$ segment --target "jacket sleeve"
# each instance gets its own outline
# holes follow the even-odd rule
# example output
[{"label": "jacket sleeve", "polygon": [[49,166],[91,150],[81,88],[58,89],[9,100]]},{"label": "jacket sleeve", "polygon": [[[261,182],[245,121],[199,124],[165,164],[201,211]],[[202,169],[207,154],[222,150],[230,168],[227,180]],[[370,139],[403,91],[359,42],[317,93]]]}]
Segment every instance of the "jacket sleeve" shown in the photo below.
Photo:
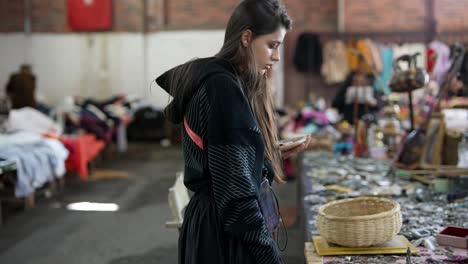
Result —
[{"label": "jacket sleeve", "polygon": [[235,81],[228,76],[218,75],[210,78],[206,85],[209,105],[208,118],[208,166],[212,179],[214,197],[218,214],[222,222],[224,231],[229,235],[240,239],[254,258],[256,263],[282,263],[280,252],[266,226],[258,204],[257,185],[263,170],[264,146],[263,139],[258,129],[250,107],[240,88]]}]

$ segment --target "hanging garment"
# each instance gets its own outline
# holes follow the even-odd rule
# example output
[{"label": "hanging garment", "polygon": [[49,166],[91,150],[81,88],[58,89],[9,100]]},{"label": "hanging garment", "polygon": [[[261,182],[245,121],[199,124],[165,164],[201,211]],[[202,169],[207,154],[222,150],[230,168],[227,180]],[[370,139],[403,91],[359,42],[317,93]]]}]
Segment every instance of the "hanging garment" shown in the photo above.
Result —
[{"label": "hanging garment", "polygon": [[357,50],[362,53],[369,66],[368,65],[368,70],[366,70],[370,73],[372,72],[370,68],[369,67],[374,67],[375,70],[375,65],[374,58],[372,54],[372,52],[367,40],[363,39],[357,41],[356,46]]},{"label": "hanging garment", "polygon": [[431,48],[427,48],[426,57],[427,57],[426,68],[426,69],[428,73],[432,73],[433,70],[437,59],[437,55],[436,51]]},{"label": "hanging garment", "polygon": [[311,72],[319,73],[321,67],[323,58],[322,57],[322,49],[319,37],[318,35],[311,33],[302,33],[299,37],[296,46],[294,57],[294,63],[296,67],[297,71],[304,73]]},{"label": "hanging garment", "polygon": [[452,63],[451,59],[450,58],[450,48],[445,44],[439,41],[434,41],[429,44],[429,47],[435,51],[437,55],[436,63],[435,63],[432,75],[432,78],[437,81],[440,85],[443,81],[445,75],[449,69]]},{"label": "hanging garment", "polygon": [[321,69],[321,73],[324,78],[326,83],[329,84],[340,83],[344,81],[348,75],[349,71],[346,53],[346,48],[343,42],[339,40],[336,40],[327,42],[324,46],[323,52],[323,56],[324,60]]},{"label": "hanging garment", "polygon": [[357,69],[358,65],[358,55],[352,52],[353,49],[357,49],[356,47],[356,43],[352,41],[348,41],[346,44],[346,52],[348,64],[348,67],[350,71],[354,71]]},{"label": "hanging garment", "polygon": [[67,13],[68,23],[69,27],[73,30],[83,31],[104,30],[108,30],[112,28],[112,0],[67,0]]},{"label": "hanging garment", "polygon": [[383,66],[381,55],[378,47],[376,43],[370,39],[365,39],[365,41],[370,51],[372,58],[374,70],[378,73],[382,72]]},{"label": "hanging garment", "polygon": [[382,63],[382,70],[378,76],[382,82],[383,88],[379,85],[377,80],[374,81],[374,86],[376,90],[382,92],[387,95],[391,93],[389,86],[388,87],[389,83],[392,73],[393,54],[393,50],[389,47],[381,45],[379,49],[381,55]]},{"label": "hanging garment", "polygon": [[359,56],[355,51],[361,53],[364,57],[366,61],[365,67],[366,67],[368,73],[372,73],[372,69],[369,67],[374,67],[375,69],[374,63],[375,65],[374,60],[371,49],[368,44],[368,41],[362,39],[355,42],[351,41],[350,41],[346,43],[346,50],[348,61],[349,70],[351,71],[355,71],[358,69],[359,65]]}]

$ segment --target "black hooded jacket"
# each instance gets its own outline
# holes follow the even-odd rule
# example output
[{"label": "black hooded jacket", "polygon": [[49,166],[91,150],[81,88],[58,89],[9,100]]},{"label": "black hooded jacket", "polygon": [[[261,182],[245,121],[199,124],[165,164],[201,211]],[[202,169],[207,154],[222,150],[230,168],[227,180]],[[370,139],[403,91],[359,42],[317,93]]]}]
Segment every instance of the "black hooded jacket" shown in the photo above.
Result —
[{"label": "black hooded jacket", "polygon": [[[225,238],[234,237],[241,240],[254,259],[254,263],[282,263],[278,249],[267,228],[258,203],[259,186],[263,175],[271,180],[274,175],[270,162],[265,162],[265,147],[263,137],[247,99],[243,92],[234,69],[228,61],[215,58],[206,58],[195,61],[195,73],[198,77],[190,88],[183,95],[175,94],[172,102],[165,110],[170,121],[177,124],[183,122],[182,133],[183,152],[185,161],[184,182],[189,189],[195,192],[205,192],[212,193],[216,210],[216,214],[222,228],[222,234]],[[168,85],[172,74],[177,74],[173,68],[156,79],[157,83],[168,92]],[[202,148],[191,139],[187,131],[193,131],[203,142]],[[184,225],[190,225],[191,216],[184,215]],[[189,236],[195,236],[189,232]]]},{"label": "black hooded jacket", "polygon": [[217,73],[230,75],[229,78],[236,79],[230,68],[230,66],[227,62],[211,57],[207,58],[204,58],[193,61],[194,65],[193,69],[194,71],[195,79],[192,86],[191,86],[182,94],[174,95],[170,89],[170,81],[173,75],[177,74],[177,70],[186,64],[177,66],[167,71],[156,79],[157,84],[173,97],[172,102],[165,108],[165,114],[169,121],[175,124],[181,123],[183,119],[183,115],[188,104],[197,90],[201,87],[202,83],[209,77]]}]

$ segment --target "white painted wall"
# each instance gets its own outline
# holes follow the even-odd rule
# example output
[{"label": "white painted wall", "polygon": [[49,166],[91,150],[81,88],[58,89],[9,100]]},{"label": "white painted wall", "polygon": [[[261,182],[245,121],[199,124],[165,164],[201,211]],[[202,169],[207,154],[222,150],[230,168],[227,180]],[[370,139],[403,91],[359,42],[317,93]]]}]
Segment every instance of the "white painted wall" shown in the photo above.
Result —
[{"label": "white painted wall", "polygon": [[[148,84],[158,76],[171,68],[194,58],[199,58],[211,56],[217,53],[220,49],[222,45],[224,36],[224,31],[218,30],[216,31],[183,31],[163,32],[147,35],[148,51],[147,82]],[[169,96],[153,82],[151,90],[145,89],[149,98],[155,98],[156,104],[161,105],[167,104]]]},{"label": "white painted wall", "polygon": [[[37,78],[38,97],[50,104],[56,104],[62,101],[66,96],[77,95],[85,97],[106,98],[117,93],[131,94],[148,100],[163,108],[168,102],[168,95],[152,81],[161,74],[172,67],[194,58],[211,56],[218,52],[221,47],[224,36],[224,31],[220,30],[208,31],[182,31],[160,32],[146,35],[126,33],[54,34],[33,34],[28,38],[21,34],[0,34],[0,97],[4,92],[4,88],[10,74],[18,69],[19,65],[25,62],[31,63]],[[279,89],[277,102],[282,103],[283,79],[282,64],[277,66],[276,85]]]},{"label": "white painted wall", "polygon": [[28,42],[27,38],[22,35],[18,34],[1,34],[0,37],[0,96],[3,96],[5,92],[5,86],[9,75],[13,70],[18,68],[23,62],[27,61],[25,51],[29,49],[25,46]]},{"label": "white painted wall", "polygon": [[33,70],[37,78],[37,92],[39,97],[48,103],[55,104],[63,100],[64,96],[77,95],[85,97],[105,98],[116,93],[138,93],[143,85],[143,36],[139,34],[34,34],[28,39],[19,34],[0,34],[0,83],[4,87],[10,73],[17,70],[20,64],[27,62],[33,65]]}]

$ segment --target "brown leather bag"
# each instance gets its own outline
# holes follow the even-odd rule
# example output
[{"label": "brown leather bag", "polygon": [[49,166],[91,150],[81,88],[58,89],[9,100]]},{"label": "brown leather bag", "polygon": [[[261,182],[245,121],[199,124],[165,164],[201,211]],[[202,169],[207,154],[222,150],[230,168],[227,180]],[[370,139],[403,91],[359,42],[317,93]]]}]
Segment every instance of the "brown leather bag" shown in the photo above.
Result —
[{"label": "brown leather bag", "polygon": [[[415,90],[424,87],[429,81],[429,76],[423,68],[417,67],[416,63],[416,59],[420,54],[419,52],[412,55],[403,55],[396,59],[393,64],[393,74],[391,79],[389,85],[393,92],[407,92]],[[408,64],[408,70],[402,70],[399,63],[403,61]]]}]

